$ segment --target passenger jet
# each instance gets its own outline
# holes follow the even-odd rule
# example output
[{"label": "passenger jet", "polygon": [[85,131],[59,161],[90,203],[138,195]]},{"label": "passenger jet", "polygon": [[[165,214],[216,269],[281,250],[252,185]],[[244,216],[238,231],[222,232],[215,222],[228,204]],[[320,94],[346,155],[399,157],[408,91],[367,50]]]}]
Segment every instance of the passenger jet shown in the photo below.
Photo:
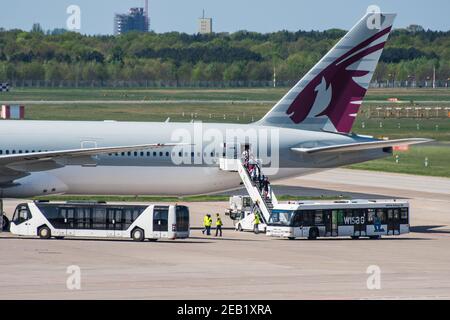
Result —
[{"label": "passenger jet", "polygon": [[245,147],[249,148],[254,157],[260,159],[265,172],[270,175],[272,180],[298,176],[347,165],[391,156],[394,146],[422,143],[430,140],[422,139],[380,140],[351,133],[353,125],[393,25],[395,14],[380,14],[378,27],[372,24],[373,14],[367,14],[259,121],[248,124],[204,123],[175,123],[168,121],[161,123],[101,121],[0,121],[0,197],[29,197],[55,194],[112,195],[186,195],[211,193],[240,187],[240,175],[221,166],[221,158],[237,158]]}]

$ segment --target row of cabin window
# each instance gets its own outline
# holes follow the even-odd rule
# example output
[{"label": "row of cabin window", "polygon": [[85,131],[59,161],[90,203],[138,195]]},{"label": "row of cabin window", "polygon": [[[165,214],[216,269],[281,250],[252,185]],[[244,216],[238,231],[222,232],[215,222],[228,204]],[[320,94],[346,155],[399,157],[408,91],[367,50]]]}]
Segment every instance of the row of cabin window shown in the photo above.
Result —
[{"label": "row of cabin window", "polygon": [[[153,154],[150,152],[121,152],[120,155],[123,156],[130,156],[134,155],[135,157],[139,156],[143,157],[145,156],[149,157]],[[13,154],[20,154],[24,153],[26,154],[30,153],[27,149],[23,152],[22,150],[15,151],[17,150],[4,150],[6,151],[0,150],[0,155],[4,155],[3,154],[4,151],[6,155]],[[162,157],[164,156],[169,157],[170,153],[168,152],[159,152],[159,156]],[[119,156],[119,153],[110,153],[109,156]],[[179,152],[177,156],[182,157],[183,156],[183,152]],[[48,152],[48,150],[38,150],[37,152]],[[214,152],[211,152],[209,156],[214,157],[215,156]],[[158,156],[158,152],[153,152],[154,157]],[[184,155],[185,157],[189,156],[189,153],[185,152]],[[191,157],[195,156],[195,152],[191,152]],[[197,156],[201,157],[201,153],[197,153]],[[31,153],[34,153],[37,151],[33,150],[32,149]],[[172,153],[172,157],[176,155],[176,153]],[[219,154],[217,152],[216,157],[219,157]],[[207,156],[206,152],[203,156]]]},{"label": "row of cabin window", "polygon": [[[7,154],[5,155],[12,154],[19,154],[26,153],[24,154],[30,153],[29,150],[21,151],[23,150],[17,150],[19,151],[13,150],[0,150],[0,155]],[[40,152],[46,152],[49,150],[37,150],[39,151],[32,150],[31,153]]]},{"label": "row of cabin window", "polygon": [[[153,153],[153,157],[154,157],[158,156],[158,152],[123,152],[119,153],[111,153],[107,155],[112,156],[132,156],[134,155],[135,157],[139,156],[143,157],[145,156],[150,157]],[[170,152],[159,152],[159,156],[161,157],[165,156],[168,157],[170,156]],[[214,152],[211,152],[210,155],[212,157],[217,156],[215,157],[219,157],[219,153],[215,154]],[[179,152],[177,156],[182,157],[183,156],[183,152]],[[191,152],[190,154],[192,158],[193,157],[195,156],[195,152]],[[184,155],[185,157],[189,156],[189,152],[185,152]],[[198,151],[197,156],[201,157],[201,155],[200,151],[199,153]],[[174,152],[172,152],[172,156],[174,156],[177,154]],[[203,153],[206,158],[207,154]]]}]

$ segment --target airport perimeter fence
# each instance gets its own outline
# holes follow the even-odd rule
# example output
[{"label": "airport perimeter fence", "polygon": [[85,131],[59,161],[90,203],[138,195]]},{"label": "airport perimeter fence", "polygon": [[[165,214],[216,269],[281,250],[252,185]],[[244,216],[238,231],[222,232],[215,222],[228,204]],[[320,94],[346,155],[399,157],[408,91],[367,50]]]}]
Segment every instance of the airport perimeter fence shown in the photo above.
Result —
[{"label": "airport perimeter fence", "polygon": [[[273,81],[251,81],[247,80],[243,81],[188,81],[166,80],[143,80],[139,81],[121,80],[107,80],[103,81],[99,80],[86,81],[62,80],[11,80],[3,82],[8,83],[11,89],[18,88],[20,89],[25,88],[90,88],[145,88],[152,89],[175,88],[266,88],[275,87],[288,88],[293,86],[298,82],[293,80],[287,81],[277,81],[275,85]],[[385,81],[381,82],[372,82],[369,87],[382,89],[391,88],[449,88],[449,81],[438,81],[434,84],[430,81]]]}]

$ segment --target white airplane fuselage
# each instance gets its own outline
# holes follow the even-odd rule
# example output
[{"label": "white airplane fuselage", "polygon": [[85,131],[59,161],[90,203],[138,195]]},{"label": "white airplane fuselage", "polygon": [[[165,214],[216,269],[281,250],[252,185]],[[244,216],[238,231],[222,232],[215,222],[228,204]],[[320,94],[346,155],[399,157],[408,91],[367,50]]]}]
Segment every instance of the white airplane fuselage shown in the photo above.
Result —
[{"label": "white airplane fuselage", "polygon": [[[178,123],[115,122],[111,121],[101,122],[53,121],[0,121],[0,150],[3,155],[43,151],[76,149],[85,148],[172,142],[185,144],[177,148],[173,147],[157,148],[128,153],[121,153],[97,156],[87,159],[67,159],[43,161],[33,166],[20,167],[16,166],[12,169],[30,172],[10,185],[5,181],[0,182],[0,192],[2,197],[25,197],[54,194],[113,195],[191,195],[217,192],[240,187],[240,178],[236,172],[223,171],[219,167],[219,159],[230,149],[235,148],[237,155],[241,153],[240,148],[245,141],[250,144],[255,157],[262,160],[265,170],[272,180],[303,175],[344,165],[384,157],[390,154],[379,150],[372,150],[329,155],[305,156],[294,153],[290,148],[351,143],[361,138],[339,134],[262,126],[255,124]],[[231,136],[237,140],[230,141]]]}]

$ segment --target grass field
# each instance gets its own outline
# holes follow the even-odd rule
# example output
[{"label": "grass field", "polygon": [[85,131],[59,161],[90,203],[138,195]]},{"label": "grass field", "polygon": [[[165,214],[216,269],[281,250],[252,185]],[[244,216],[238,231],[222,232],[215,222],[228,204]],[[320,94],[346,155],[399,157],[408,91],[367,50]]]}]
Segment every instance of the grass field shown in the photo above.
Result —
[{"label": "grass field", "polygon": [[[247,100],[258,101],[275,101],[280,99],[290,88],[249,88],[227,89],[200,89],[196,88],[176,89],[109,89],[89,88],[77,89],[43,88],[38,89],[30,88],[23,89],[14,89],[9,92],[4,92],[0,93],[0,99],[5,101],[18,100],[22,101],[27,100],[37,101],[44,100],[52,101],[73,100],[170,100],[226,100],[243,101]],[[366,102],[377,100],[384,100],[395,97],[405,101],[439,101],[450,102],[450,89],[394,89],[370,89],[365,99]]]},{"label": "grass field", "polygon": [[[421,175],[445,177],[450,177],[450,143],[438,146],[423,146],[411,147],[408,152],[395,152],[394,156],[387,158],[368,162],[350,166],[349,168],[358,169],[390,172]],[[398,156],[398,164],[396,161],[396,156]],[[427,189],[425,185],[423,189]],[[425,164],[427,161],[427,167]]]},{"label": "grass field", "polygon": [[[41,120],[108,120],[131,121],[164,121],[168,118],[172,121],[188,122],[192,120],[208,122],[247,123],[260,119],[274,104],[269,101],[276,101],[287,92],[287,88],[260,88],[256,89],[86,89],[17,89],[8,93],[0,93],[0,104],[4,101],[19,100],[74,101],[74,104],[44,103],[28,105],[26,111],[26,119]],[[450,142],[450,119],[369,119],[365,116],[359,116],[354,126],[354,133],[394,139],[415,137],[432,139],[441,142],[432,146],[420,146],[412,148],[409,152],[399,154],[399,163],[395,163],[395,157],[356,165],[350,168],[450,177],[450,144],[444,142]],[[432,100],[446,105],[450,102],[450,89],[371,89],[368,94],[363,109],[373,104],[374,100],[384,100],[393,97],[406,101],[424,101],[427,106]],[[115,101],[136,101],[132,104],[80,103],[75,101]],[[429,167],[424,167],[425,157],[429,157]],[[157,103],[146,103],[141,100],[153,100]],[[216,102],[220,99],[227,102]],[[174,103],[166,103],[167,99]],[[215,103],[207,103],[216,99]]]}]

